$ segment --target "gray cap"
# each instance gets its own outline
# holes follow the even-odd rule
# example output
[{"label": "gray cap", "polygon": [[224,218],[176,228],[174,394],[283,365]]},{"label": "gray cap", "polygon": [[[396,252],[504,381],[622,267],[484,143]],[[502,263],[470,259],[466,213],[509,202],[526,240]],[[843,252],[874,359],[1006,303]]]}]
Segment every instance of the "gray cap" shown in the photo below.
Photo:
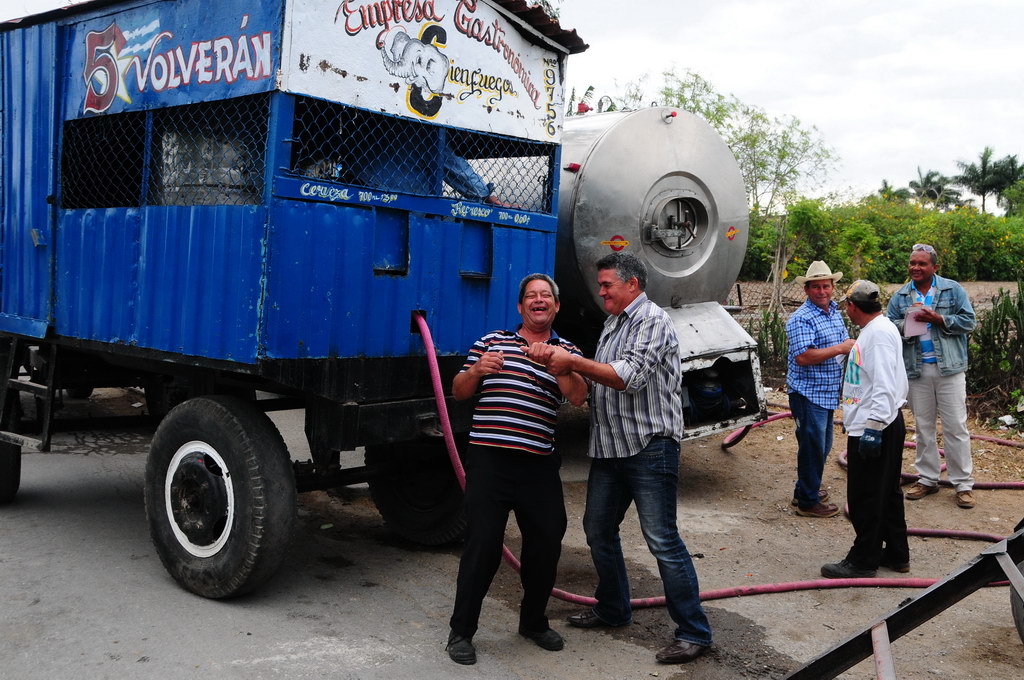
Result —
[{"label": "gray cap", "polygon": [[880,289],[876,284],[868,280],[856,280],[850,286],[840,300],[841,301],[851,300],[857,303],[880,302]]}]

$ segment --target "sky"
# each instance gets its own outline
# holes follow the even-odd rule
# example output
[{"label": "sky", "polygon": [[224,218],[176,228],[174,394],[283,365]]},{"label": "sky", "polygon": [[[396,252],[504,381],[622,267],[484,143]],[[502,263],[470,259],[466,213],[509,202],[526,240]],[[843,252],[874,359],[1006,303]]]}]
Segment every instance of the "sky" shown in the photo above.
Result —
[{"label": "sky", "polygon": [[883,179],[900,188],[917,177],[917,168],[955,175],[958,160],[975,162],[985,146],[994,147],[996,159],[1015,154],[1024,162],[1024,1],[1020,0],[841,0],[562,0],[560,19],[562,27],[574,28],[591,48],[569,58],[567,86],[581,92],[593,84],[598,94],[621,92],[623,85],[648,73],[649,101],[656,101],[664,70],[694,71],[723,92],[777,116],[796,116],[805,126],[816,126],[841,159],[822,191],[836,191],[843,198],[856,198],[878,190]]},{"label": "sky", "polygon": [[[1024,0],[622,0],[557,0],[562,27],[575,28],[591,48],[569,59],[567,86],[580,92],[593,84],[599,94],[618,94],[625,84],[646,75],[650,101],[656,101],[663,70],[694,71],[722,91],[777,116],[794,116],[807,126],[816,126],[840,160],[821,191],[852,199],[877,190],[884,179],[901,188],[917,176],[917,168],[955,175],[958,161],[976,162],[984,146],[993,146],[997,160],[1013,153],[1024,159]],[[0,20],[42,8],[71,4],[77,0],[0,0]]]}]

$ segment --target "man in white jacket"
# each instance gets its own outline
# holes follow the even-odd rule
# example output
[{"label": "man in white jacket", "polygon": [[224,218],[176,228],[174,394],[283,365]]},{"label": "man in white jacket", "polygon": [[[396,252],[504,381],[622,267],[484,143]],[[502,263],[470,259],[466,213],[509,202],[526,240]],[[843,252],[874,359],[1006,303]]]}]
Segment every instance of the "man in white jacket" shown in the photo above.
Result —
[{"label": "man in white jacket", "polygon": [[846,305],[847,316],[862,330],[847,359],[842,396],[843,420],[848,436],[848,500],[851,520],[857,536],[843,561],[822,565],[821,574],[828,578],[873,578],[880,565],[902,573],[909,572],[909,548],[900,479],[905,427],[901,409],[906,402],[909,385],[902,358],[902,340],[896,327],[881,311],[879,287],[870,281],[858,280],[853,283],[842,300]]}]

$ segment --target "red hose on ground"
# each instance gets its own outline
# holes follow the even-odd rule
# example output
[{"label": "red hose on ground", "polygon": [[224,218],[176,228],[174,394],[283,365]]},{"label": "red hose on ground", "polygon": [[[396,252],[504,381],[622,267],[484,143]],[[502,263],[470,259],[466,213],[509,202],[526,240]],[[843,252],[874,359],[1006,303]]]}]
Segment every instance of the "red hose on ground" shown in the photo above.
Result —
[{"label": "red hose on ground", "polygon": [[725,437],[721,444],[721,448],[729,448],[737,443],[748,433],[750,429],[763,426],[776,420],[791,417],[791,412],[772,414],[765,420],[737,429]]},{"label": "red hose on ground", "polygon": [[[852,579],[825,579],[736,587],[702,592],[699,598],[704,601],[744,596],[805,590],[853,587],[901,587],[924,588],[935,584],[938,579],[900,578],[856,578]],[[448,415],[436,354],[429,328],[422,314],[414,314],[424,344],[441,425],[451,462],[461,488],[465,490],[465,472],[458,454]],[[911,529],[907,532],[929,532],[912,534],[926,536],[940,536],[998,541],[1005,537],[971,532],[946,532],[937,530]],[[552,596],[567,602],[588,606],[595,606],[596,598],[575,594],[556,588],[552,590]],[[666,602],[664,596],[631,599],[630,603],[633,608],[664,606]],[[521,567],[519,560],[503,544],[503,559],[518,573]],[[742,429],[744,434],[751,429],[785,417],[791,417],[791,413],[781,413]],[[1005,585],[1009,582],[992,582],[988,586]],[[739,429],[728,437],[737,435]]]},{"label": "red hose on ground", "polygon": [[[973,489],[991,490],[998,489],[1024,489],[1024,482],[975,482]],[[913,482],[919,480],[919,475],[911,473],[901,473],[901,480],[905,483]],[[843,450],[839,455],[837,459],[838,464],[842,467],[847,467],[847,451]],[[939,480],[938,485],[946,487],[954,486],[947,480]],[[904,448],[916,448],[916,444],[912,442],[904,442]],[[940,464],[940,472],[946,471],[946,463]],[[943,449],[939,448],[940,455],[944,454]]]},{"label": "red hose on ground", "polygon": [[[789,592],[805,590],[856,587],[897,587],[926,588],[935,584],[939,579],[919,578],[850,578],[846,579],[828,579],[749,586],[742,586],[711,591],[700,593],[702,601],[763,594]],[[1009,581],[989,582],[988,586],[1008,585]]]},{"label": "red hose on ground", "polygon": [[[772,416],[765,420],[738,429],[727,435],[722,445],[724,449],[733,445],[743,438],[750,429],[763,426],[776,420],[792,417],[792,412],[784,412]],[[976,482],[973,488],[982,490],[1005,489],[1019,489],[1024,490],[1024,482]],[[995,443],[1006,446],[1018,448],[1024,448],[1024,442],[1019,442],[980,435],[970,435],[971,439]],[[920,476],[910,473],[901,473],[901,478],[904,483],[916,481]],[[845,467],[847,463],[847,453],[844,449],[839,455],[837,459],[840,466]],[[908,441],[903,443],[905,448],[917,448],[917,443]],[[939,480],[939,486],[952,486],[947,480]],[[940,472],[946,469],[945,462],[940,467]],[[938,448],[940,455],[944,456],[944,449]],[[908,427],[908,431],[915,428]],[[727,446],[725,442],[730,442]]]}]

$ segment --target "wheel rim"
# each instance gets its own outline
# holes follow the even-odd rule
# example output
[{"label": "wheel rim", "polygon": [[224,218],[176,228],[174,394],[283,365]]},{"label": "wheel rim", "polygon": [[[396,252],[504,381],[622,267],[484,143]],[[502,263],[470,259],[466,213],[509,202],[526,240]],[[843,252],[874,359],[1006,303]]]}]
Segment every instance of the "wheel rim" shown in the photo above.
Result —
[{"label": "wheel rim", "polygon": [[228,541],[234,517],[234,495],[230,471],[223,458],[213,447],[203,441],[190,441],[179,448],[171,460],[165,476],[164,495],[168,521],[176,539],[183,548],[196,557],[211,557],[220,551]]}]

